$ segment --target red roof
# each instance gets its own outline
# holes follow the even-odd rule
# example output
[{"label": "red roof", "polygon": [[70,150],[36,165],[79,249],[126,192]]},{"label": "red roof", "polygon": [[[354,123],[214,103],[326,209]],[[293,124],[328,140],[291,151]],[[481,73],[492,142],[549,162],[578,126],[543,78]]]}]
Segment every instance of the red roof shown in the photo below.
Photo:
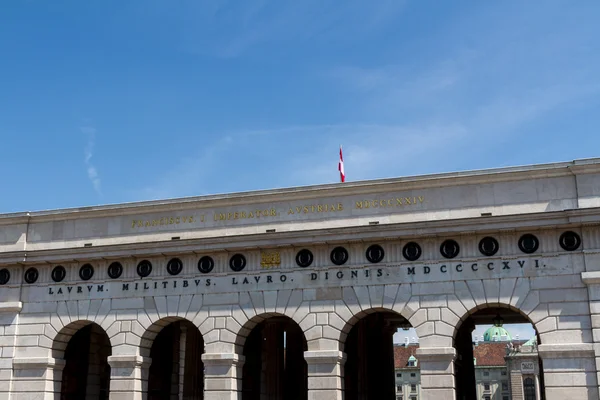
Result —
[{"label": "red roof", "polygon": [[418,369],[419,367],[418,362],[416,367],[408,367],[408,360],[410,356],[414,356],[418,361],[418,357],[416,356],[416,352],[419,347],[418,345],[410,345],[406,348],[403,344],[402,346],[394,346],[394,368],[413,368]]},{"label": "red roof", "polygon": [[[506,342],[480,342],[476,347],[475,345],[473,351],[476,361],[476,366],[505,366],[506,362],[504,358],[506,355]],[[406,347],[403,345],[398,345],[394,346],[394,362],[395,368],[419,368],[419,362],[416,367],[408,367],[408,360],[411,355],[418,359],[416,352],[419,347],[419,344]]]},{"label": "red roof", "polygon": [[473,351],[476,362],[476,366],[505,366],[506,362],[504,358],[506,355],[506,350],[507,342],[486,342],[484,343],[480,342],[476,347],[475,345]]}]

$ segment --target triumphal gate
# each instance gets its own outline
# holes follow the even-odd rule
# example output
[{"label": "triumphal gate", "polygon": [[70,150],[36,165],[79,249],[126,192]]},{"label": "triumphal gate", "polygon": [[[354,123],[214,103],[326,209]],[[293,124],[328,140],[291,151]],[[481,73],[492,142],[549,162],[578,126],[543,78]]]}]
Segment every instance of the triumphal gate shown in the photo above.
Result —
[{"label": "triumphal gate", "polygon": [[251,400],[395,400],[393,334],[400,328],[414,328],[419,339],[420,399],[475,399],[472,333],[475,324],[490,324],[498,317],[506,323],[531,323],[537,334],[539,364],[528,362],[537,399],[599,399],[600,323],[600,160],[582,160],[573,162],[169,200],[61,210],[0,215],[0,400],[67,399],[156,400],[160,399]]}]

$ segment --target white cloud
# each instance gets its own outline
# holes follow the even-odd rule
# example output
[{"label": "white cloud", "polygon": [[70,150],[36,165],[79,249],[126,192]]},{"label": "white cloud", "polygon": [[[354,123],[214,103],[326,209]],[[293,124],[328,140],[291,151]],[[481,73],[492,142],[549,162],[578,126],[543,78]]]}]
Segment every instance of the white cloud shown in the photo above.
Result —
[{"label": "white cloud", "polygon": [[97,170],[95,166],[93,165],[92,160],[94,150],[95,142],[96,129],[91,127],[81,127],[80,129],[83,134],[87,135],[87,143],[84,149],[84,158],[88,177],[93,186],[96,193],[101,194],[101,181]]}]

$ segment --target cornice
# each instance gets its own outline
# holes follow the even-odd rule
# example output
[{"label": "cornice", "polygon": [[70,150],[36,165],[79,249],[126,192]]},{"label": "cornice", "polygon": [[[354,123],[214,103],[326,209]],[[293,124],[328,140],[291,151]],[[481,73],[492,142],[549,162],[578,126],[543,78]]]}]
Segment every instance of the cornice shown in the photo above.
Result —
[{"label": "cornice", "polygon": [[139,257],[174,254],[230,251],[291,246],[296,247],[311,244],[332,245],[351,242],[366,242],[375,240],[431,238],[452,235],[466,236],[479,234],[517,232],[528,230],[537,230],[561,228],[574,228],[582,225],[582,220],[586,220],[588,225],[594,223],[600,225],[600,208],[502,216],[490,216],[450,220],[442,220],[373,225],[358,225],[335,228],[305,230],[271,233],[261,233],[203,238],[157,241],[141,243],[125,243],[112,245],[15,252],[0,254],[0,264],[15,264],[33,264],[78,261],[96,259],[108,259],[128,257]]},{"label": "cornice", "polygon": [[423,175],[418,176],[351,182],[265,190],[201,196],[173,199],[62,209],[0,215],[0,225],[7,222],[16,223],[24,218],[26,222],[29,217],[35,222],[81,218],[89,218],[184,210],[243,205],[250,203],[257,204],[278,201],[285,201],[375,193],[383,191],[400,191],[444,187],[471,184],[490,183],[565,176],[583,173],[600,173],[600,159],[590,159],[565,162],[501,168]]}]

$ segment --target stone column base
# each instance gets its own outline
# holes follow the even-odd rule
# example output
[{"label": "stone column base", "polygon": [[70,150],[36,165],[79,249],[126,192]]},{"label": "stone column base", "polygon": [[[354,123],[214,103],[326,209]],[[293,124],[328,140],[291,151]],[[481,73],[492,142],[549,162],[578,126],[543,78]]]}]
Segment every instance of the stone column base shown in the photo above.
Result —
[{"label": "stone column base", "polygon": [[241,400],[242,380],[242,368],[245,360],[244,356],[234,353],[206,353],[201,356],[205,368],[205,372],[204,400]]},{"label": "stone column base", "polygon": [[151,359],[137,355],[116,355],[108,357],[108,363],[111,367],[110,388],[109,400],[142,400],[147,392],[147,383]]},{"label": "stone column base", "polygon": [[538,353],[542,361],[546,400],[555,400],[574,399],[572,400],[599,398],[594,345],[590,343],[577,343],[573,344],[539,344]]},{"label": "stone column base", "polygon": [[308,366],[308,400],[343,400],[343,395],[342,366],[346,360],[346,356],[343,352],[335,350],[329,351],[307,351],[303,353]]},{"label": "stone column base", "polygon": [[38,357],[34,358],[16,358],[12,360],[13,371],[12,398],[21,400],[32,399],[54,400],[60,398],[62,378],[62,371],[65,365],[65,361],[61,359],[57,359],[50,357]]},{"label": "stone column base", "polygon": [[431,348],[419,348],[416,352],[418,361],[420,366],[421,382],[421,395],[419,398],[423,400],[438,400],[440,399],[451,400],[456,398],[455,389],[454,366],[453,362],[456,357],[456,350],[452,347],[433,347]]}]

